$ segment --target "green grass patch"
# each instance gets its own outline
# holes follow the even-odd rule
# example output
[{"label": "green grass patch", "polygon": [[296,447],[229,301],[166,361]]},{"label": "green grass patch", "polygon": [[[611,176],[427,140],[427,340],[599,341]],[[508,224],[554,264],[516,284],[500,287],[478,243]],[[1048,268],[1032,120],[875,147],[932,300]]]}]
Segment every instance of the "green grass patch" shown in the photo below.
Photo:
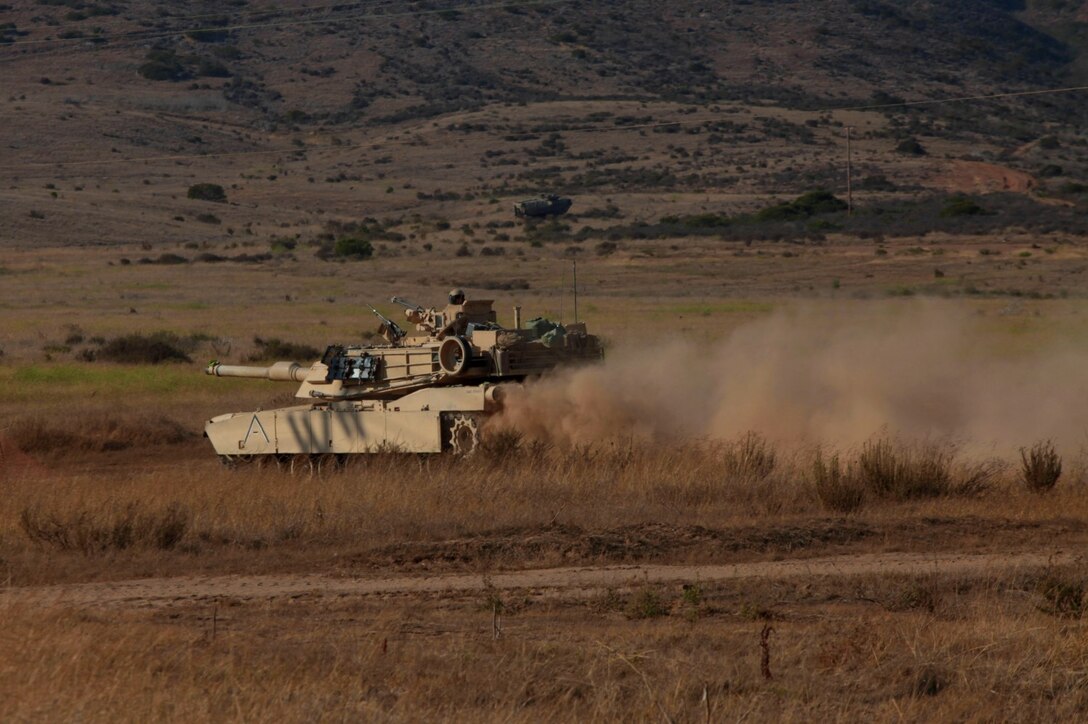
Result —
[{"label": "green grass patch", "polygon": [[161,304],[157,304],[149,305],[151,308],[176,311],[202,311],[212,308],[208,303],[199,301],[189,301],[187,302],[180,302]]},{"label": "green grass patch", "polygon": [[171,290],[177,288],[177,285],[164,282],[134,282],[120,286],[124,289],[141,290]]},{"label": "green grass patch", "polygon": [[168,365],[129,365],[61,363],[0,367],[0,402],[18,402],[62,395],[79,399],[88,395],[107,396],[121,401],[127,397],[146,395],[157,396],[202,391],[214,383],[221,391],[234,380],[214,380],[204,375],[200,364]]}]

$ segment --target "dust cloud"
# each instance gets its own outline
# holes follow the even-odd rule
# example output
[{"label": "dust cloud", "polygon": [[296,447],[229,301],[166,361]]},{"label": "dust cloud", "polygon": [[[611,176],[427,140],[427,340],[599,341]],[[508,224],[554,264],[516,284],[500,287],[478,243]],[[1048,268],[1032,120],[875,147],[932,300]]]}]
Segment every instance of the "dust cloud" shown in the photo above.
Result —
[{"label": "dust cloud", "polygon": [[554,442],[584,444],[619,438],[663,441],[686,438],[733,439],[752,430],[774,441],[852,446],[881,432],[907,437],[949,438],[966,447],[1007,452],[1043,439],[1080,447],[1088,440],[1088,370],[1083,353],[1055,341],[1043,349],[1017,350],[1008,331],[995,331],[994,315],[983,317],[952,302],[914,301],[797,309],[747,324],[719,343],[705,344],[648,338],[612,347],[602,365],[565,371],[513,390],[497,423]]}]

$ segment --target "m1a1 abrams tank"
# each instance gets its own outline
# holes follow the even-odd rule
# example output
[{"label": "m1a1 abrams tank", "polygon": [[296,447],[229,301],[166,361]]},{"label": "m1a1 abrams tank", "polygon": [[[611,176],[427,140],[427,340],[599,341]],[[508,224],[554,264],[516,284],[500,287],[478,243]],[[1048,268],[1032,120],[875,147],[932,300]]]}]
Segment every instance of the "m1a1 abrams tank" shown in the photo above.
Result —
[{"label": "m1a1 abrams tank", "polygon": [[205,373],[221,377],[242,377],[301,383],[295,396],[305,402],[294,407],[223,414],[208,421],[204,432],[222,461],[229,464],[268,460],[293,464],[321,465],[357,454],[384,452],[471,454],[479,443],[481,420],[502,408],[503,383],[519,382],[559,366],[601,359],[603,353],[598,339],[577,322],[565,327],[537,318],[522,326],[517,306],[512,328],[500,326],[490,300],[466,300],[463,292],[454,289],[444,310],[427,309],[393,296],[392,301],[405,307],[407,320],[415,326],[411,334],[372,309],[380,319],[385,344],[328,347],[321,359],[307,366],[294,362],[279,362],[267,367],[235,366],[211,362]]}]

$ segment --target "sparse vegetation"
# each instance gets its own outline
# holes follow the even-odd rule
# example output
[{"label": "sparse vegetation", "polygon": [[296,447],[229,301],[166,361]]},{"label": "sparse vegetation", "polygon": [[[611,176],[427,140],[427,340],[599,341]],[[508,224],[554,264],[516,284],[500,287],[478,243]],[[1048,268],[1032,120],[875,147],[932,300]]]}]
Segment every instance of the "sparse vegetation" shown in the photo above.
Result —
[{"label": "sparse vegetation", "polygon": [[861,508],[864,501],[864,488],[859,477],[853,467],[844,467],[837,454],[825,460],[822,453],[818,451],[813,462],[812,479],[815,492],[820,501],[827,510],[839,513],[851,513]]},{"label": "sparse vegetation", "polygon": [[63,551],[77,551],[87,555],[91,555],[140,547],[164,550],[174,549],[185,535],[190,519],[188,511],[180,505],[170,503],[163,511],[147,512],[134,503],[117,510],[109,508],[93,512],[83,511],[71,517],[54,512],[47,512],[36,506],[24,508],[20,515],[20,526],[30,540]]},{"label": "sparse vegetation", "polygon": [[360,260],[373,256],[374,250],[373,246],[369,240],[358,236],[342,236],[337,239],[333,248],[336,256],[344,258]]},{"label": "sparse vegetation", "polygon": [[790,221],[809,218],[815,215],[833,213],[846,210],[846,203],[827,191],[814,191],[805,194],[789,202],[768,207],[758,212],[755,216],[756,221]]},{"label": "sparse vegetation", "polygon": [[927,155],[927,151],[917,139],[913,138],[907,138],[900,142],[896,147],[896,152],[904,155],[921,156]]},{"label": "sparse vegetation", "polygon": [[94,350],[89,350],[84,359],[131,364],[159,364],[171,362],[192,362],[185,349],[193,343],[171,332],[157,332],[149,335],[136,333],[120,336],[105,342]]},{"label": "sparse vegetation", "polygon": [[943,217],[972,216],[985,214],[986,210],[973,200],[966,197],[958,196],[950,198],[946,201],[940,215]]},{"label": "sparse vegetation", "polygon": [[1045,493],[1053,489],[1060,478],[1062,471],[1062,461],[1051,441],[1037,442],[1030,449],[1020,448],[1021,465],[1020,476],[1025,486],[1034,493]]},{"label": "sparse vegetation", "polygon": [[227,196],[223,186],[213,183],[200,183],[189,186],[187,193],[187,198],[222,203],[227,201]]},{"label": "sparse vegetation", "polygon": [[256,348],[254,352],[247,357],[247,361],[253,362],[286,361],[297,361],[301,363],[317,359],[321,356],[320,350],[310,345],[284,341],[278,338],[267,338],[255,337],[253,341]]}]

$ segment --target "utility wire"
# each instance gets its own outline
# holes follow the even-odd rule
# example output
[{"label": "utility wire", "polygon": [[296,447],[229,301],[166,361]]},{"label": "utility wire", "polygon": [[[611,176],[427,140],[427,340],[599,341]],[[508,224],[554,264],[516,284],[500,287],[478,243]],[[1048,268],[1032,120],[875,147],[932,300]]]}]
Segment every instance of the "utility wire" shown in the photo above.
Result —
[{"label": "utility wire", "polygon": [[[295,146],[278,149],[196,154],[178,154],[129,158],[57,162],[35,162],[23,164],[23,168],[54,168],[74,166],[105,165],[154,161],[228,157],[251,155],[263,155],[299,152],[323,151],[333,149],[344,150],[341,146],[323,145],[321,146],[299,147]],[[895,103],[823,108],[808,111],[813,114],[845,111],[883,110],[891,108],[956,103],[1024,96],[1034,96],[1088,91],[1088,85],[1062,88],[957,97]],[[631,124],[607,126],[599,125],[556,129],[561,132],[602,132],[649,129],[665,127],[699,125],[718,121],[719,117],[701,118],[640,124]]]},{"label": "utility wire", "polygon": [[971,96],[956,97],[947,99],[937,99],[891,103],[839,108],[830,110],[844,111],[861,110],[871,110],[888,108],[903,107],[970,101],[1041,95],[1082,91],[1088,90],[1088,86],[1074,86],[1064,88],[1035,90]]},{"label": "utility wire", "polygon": [[304,13],[310,11],[333,9],[342,10],[365,5],[385,5],[397,3],[402,0],[384,0],[380,2],[351,2],[346,0],[342,2],[329,4],[292,7],[270,7],[265,9],[247,8],[235,13],[227,10],[216,13],[209,13],[178,15],[170,14],[160,16],[156,19],[173,21],[178,20],[187,20],[213,18],[219,19],[232,16],[251,16],[282,15],[294,13]]},{"label": "utility wire", "polygon": [[[188,28],[165,31],[136,31],[114,35],[103,35],[74,38],[55,38],[31,40],[13,41],[0,46],[5,47],[48,44],[99,43],[118,39],[124,42],[151,40],[185,34],[207,32],[222,32],[255,29],[315,25],[367,19],[390,19],[443,14],[451,12],[465,13],[500,9],[524,7],[549,6],[573,2],[575,0],[524,0],[520,2],[503,2],[472,5],[462,5],[445,8],[387,13],[376,13],[370,12],[336,16],[328,18],[298,19],[193,28]],[[138,34],[138,38],[128,37]]]}]

